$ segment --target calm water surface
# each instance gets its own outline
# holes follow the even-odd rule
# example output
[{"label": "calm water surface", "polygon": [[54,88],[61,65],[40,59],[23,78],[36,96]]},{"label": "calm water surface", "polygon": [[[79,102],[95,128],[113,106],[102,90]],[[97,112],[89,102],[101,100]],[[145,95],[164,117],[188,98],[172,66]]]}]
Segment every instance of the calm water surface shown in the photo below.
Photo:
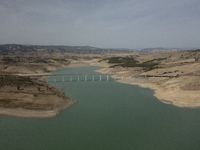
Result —
[{"label": "calm water surface", "polygon": [[[20,119],[5,117],[0,117],[0,149],[5,150],[34,150],[38,149],[57,150],[142,150],[200,150],[200,109],[192,109],[180,108],[165,104],[162,103],[153,96],[153,91],[147,89],[143,89],[136,86],[123,84],[112,81],[107,82],[91,81],[87,82],[60,82],[56,84],[59,88],[63,88],[66,94],[71,97],[78,100],[78,103],[69,109],[62,112],[61,115],[55,118],[47,119]],[[91,73],[99,67],[89,67],[85,68],[77,68],[54,72],[55,73]],[[53,78],[49,78],[48,82],[53,84]],[[69,78],[65,76],[65,81],[69,81]],[[84,76],[79,78],[84,81]],[[61,78],[57,78],[57,81],[61,81]],[[92,80],[89,76],[87,80]],[[94,80],[98,80],[97,76]]]}]

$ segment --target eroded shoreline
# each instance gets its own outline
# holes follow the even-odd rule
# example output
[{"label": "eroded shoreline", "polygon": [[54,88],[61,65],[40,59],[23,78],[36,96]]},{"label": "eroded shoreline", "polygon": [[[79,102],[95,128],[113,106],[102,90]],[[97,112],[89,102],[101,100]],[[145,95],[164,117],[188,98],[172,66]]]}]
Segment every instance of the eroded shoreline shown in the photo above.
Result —
[{"label": "eroded shoreline", "polygon": [[[104,67],[103,69],[97,70],[96,71],[103,74],[112,74],[112,73],[116,74],[111,77],[119,79],[117,82],[122,83],[134,85],[136,85],[142,88],[145,88],[150,89],[154,91],[154,96],[159,100],[164,103],[173,105],[178,107],[187,108],[200,108],[200,94],[199,90],[196,90],[187,88],[188,81],[193,82],[193,81],[200,80],[200,77],[196,76],[183,76],[176,78],[155,77],[155,78],[151,77],[147,78],[135,77],[125,76],[125,75],[129,73],[129,69],[125,68],[117,69],[109,68],[109,64],[105,63],[93,62],[92,65],[94,65]],[[124,76],[123,80],[121,78],[122,73]]]},{"label": "eroded shoreline", "polygon": [[[145,88],[150,89],[154,91],[154,96],[159,100],[164,103],[173,105],[178,107],[187,108],[200,108],[200,103],[199,99],[200,95],[198,91],[188,91],[182,90],[177,86],[171,87],[171,88],[153,83],[147,79],[137,78],[131,78],[133,79],[129,79],[119,80],[118,82],[127,84],[136,85],[142,88]],[[140,80],[139,82],[134,80]],[[173,86],[172,84],[171,86]]]}]

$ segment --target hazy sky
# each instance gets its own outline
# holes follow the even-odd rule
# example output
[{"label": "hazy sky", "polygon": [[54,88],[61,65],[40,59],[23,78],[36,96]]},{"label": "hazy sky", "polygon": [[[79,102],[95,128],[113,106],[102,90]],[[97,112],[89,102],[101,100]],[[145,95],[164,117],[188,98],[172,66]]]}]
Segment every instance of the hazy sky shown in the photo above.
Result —
[{"label": "hazy sky", "polygon": [[200,47],[200,0],[0,0],[0,44],[9,44],[14,43],[19,44],[54,45],[89,46],[93,46],[103,48],[136,48],[159,47]]}]

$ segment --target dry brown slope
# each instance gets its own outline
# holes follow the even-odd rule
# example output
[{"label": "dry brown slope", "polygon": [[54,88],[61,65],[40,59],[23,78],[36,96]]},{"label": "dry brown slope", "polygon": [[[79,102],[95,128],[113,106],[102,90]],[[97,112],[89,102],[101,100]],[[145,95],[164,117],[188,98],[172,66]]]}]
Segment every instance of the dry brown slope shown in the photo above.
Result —
[{"label": "dry brown slope", "polygon": [[26,77],[21,77],[10,75],[2,75],[0,78],[0,115],[4,115],[27,118],[46,118],[53,117],[57,115],[63,110],[70,107],[77,102],[77,101],[70,98],[64,95],[64,93],[59,89],[45,83],[39,83],[33,80]]}]

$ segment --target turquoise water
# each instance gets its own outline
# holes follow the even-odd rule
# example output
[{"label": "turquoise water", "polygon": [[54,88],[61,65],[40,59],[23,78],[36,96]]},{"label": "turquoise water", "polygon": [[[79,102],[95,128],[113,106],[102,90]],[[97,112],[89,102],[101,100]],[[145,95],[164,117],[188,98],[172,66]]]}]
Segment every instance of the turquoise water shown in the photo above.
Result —
[{"label": "turquoise water", "polygon": [[[97,76],[95,82],[90,81],[86,82],[59,82],[56,84],[59,88],[63,88],[66,94],[71,97],[78,100],[78,103],[69,109],[62,112],[61,115],[55,118],[47,119],[20,119],[5,117],[0,117],[0,146],[2,150],[41,149],[53,150],[57,149],[70,150],[103,150],[107,149],[122,150],[200,150],[200,109],[192,109],[180,108],[162,103],[153,96],[153,91],[147,89],[143,89],[136,86],[123,84],[112,81],[107,82],[105,81],[101,82],[97,81],[98,77]],[[77,68],[54,72],[55,73],[91,73],[99,67],[89,67],[85,68]],[[49,82],[53,81],[53,78],[48,78]],[[68,80],[68,77],[64,77],[66,81]],[[59,77],[57,81],[61,80]]]}]

